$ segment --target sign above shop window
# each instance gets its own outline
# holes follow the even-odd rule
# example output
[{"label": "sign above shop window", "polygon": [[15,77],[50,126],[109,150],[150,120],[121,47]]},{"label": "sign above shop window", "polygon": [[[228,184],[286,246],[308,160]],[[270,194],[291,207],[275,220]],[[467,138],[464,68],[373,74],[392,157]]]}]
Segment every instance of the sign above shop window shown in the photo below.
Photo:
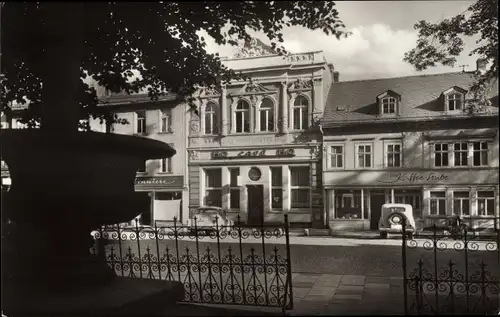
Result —
[{"label": "sign above shop window", "polygon": [[443,173],[435,172],[429,172],[427,173],[391,173],[382,177],[377,180],[380,183],[391,184],[396,183],[422,183],[420,182],[435,183],[444,182],[448,181],[449,176]]},{"label": "sign above shop window", "polygon": [[184,181],[183,176],[153,176],[151,177],[137,177],[135,180],[135,184],[136,188],[150,187],[159,188],[159,189],[164,188],[182,188],[184,185]]},{"label": "sign above shop window", "polygon": [[241,151],[236,153],[236,155],[229,155],[227,151],[214,151],[210,154],[212,159],[234,159],[257,158],[264,158],[287,157],[295,157],[295,150],[292,148],[280,148],[278,149],[269,151],[267,150],[261,150]]}]

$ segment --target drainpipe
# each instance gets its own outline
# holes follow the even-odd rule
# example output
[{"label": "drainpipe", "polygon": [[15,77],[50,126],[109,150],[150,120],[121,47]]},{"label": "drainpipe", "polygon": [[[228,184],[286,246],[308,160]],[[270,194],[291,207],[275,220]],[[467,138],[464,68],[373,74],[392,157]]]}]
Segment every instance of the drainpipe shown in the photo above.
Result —
[{"label": "drainpipe", "polygon": [[327,227],[329,222],[327,208],[327,193],[323,186],[324,182],[324,170],[323,166],[324,162],[324,132],[323,128],[321,124],[318,124],[319,130],[321,134],[321,143],[320,147],[321,163],[321,180],[322,178],[321,187],[321,192],[323,193],[322,197],[323,201],[323,223],[325,227]]}]

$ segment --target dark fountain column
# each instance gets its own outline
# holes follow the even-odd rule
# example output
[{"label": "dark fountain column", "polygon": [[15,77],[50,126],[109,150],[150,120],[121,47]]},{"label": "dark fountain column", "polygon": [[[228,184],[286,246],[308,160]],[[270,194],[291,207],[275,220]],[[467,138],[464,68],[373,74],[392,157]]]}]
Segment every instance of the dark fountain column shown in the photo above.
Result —
[{"label": "dark fountain column", "polygon": [[144,315],[155,308],[171,304],[184,296],[182,284],[163,281],[119,279],[102,259],[90,254],[89,249],[92,243],[91,230],[105,224],[113,224],[130,220],[143,211],[149,209],[149,199],[146,193],[135,193],[134,180],[137,169],[145,160],[172,156],[176,152],[165,143],[136,137],[77,131],[79,107],[75,97],[79,88],[80,64],[83,47],[83,7],[78,3],[45,4],[46,29],[42,31],[48,43],[45,56],[41,56],[46,67],[43,78],[43,108],[41,129],[5,130],[0,131],[1,156],[9,166],[12,187],[2,196],[2,310],[8,317],[25,316],[107,316],[133,313],[133,309],[140,309],[137,314]]}]

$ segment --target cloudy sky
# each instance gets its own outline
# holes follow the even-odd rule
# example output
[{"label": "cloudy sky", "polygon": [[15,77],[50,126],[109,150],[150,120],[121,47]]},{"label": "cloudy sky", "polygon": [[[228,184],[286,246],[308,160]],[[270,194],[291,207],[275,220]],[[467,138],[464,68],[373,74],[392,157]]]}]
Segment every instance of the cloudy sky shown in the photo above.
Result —
[{"label": "cloudy sky", "polygon": [[[404,54],[415,46],[417,34],[413,27],[416,21],[423,20],[438,22],[444,18],[448,18],[465,11],[474,1],[336,1],[339,16],[346,26],[353,34],[346,39],[337,40],[334,36],[327,36],[320,31],[312,31],[299,27],[287,28],[284,32],[284,45],[287,50],[293,53],[297,53],[318,50],[324,51],[327,60],[334,64],[336,70],[340,72],[341,81],[351,80],[424,74],[461,71],[460,65],[469,65],[466,69],[471,70],[475,68],[476,57],[469,57],[468,53],[475,43],[474,39],[466,40],[467,47],[459,58],[456,67],[437,67],[421,72],[415,71],[412,66],[402,61]],[[211,53],[217,52],[222,56],[232,56],[235,51],[234,47],[219,46],[206,34],[201,33],[207,41],[207,50]],[[270,42],[261,34],[254,34],[266,43]]]}]

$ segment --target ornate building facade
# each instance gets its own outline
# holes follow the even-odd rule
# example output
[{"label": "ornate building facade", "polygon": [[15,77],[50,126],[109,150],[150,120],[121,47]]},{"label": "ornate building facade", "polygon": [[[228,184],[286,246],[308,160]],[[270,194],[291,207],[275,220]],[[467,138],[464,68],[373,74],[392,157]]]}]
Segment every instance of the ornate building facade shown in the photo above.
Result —
[{"label": "ornate building facade", "polygon": [[327,63],[322,52],[311,52],[280,56],[259,41],[243,47],[232,59],[223,59],[223,63],[228,67],[241,72],[250,79],[245,81],[232,81],[228,86],[201,88],[195,96],[199,111],[198,115],[191,113],[188,138],[189,204],[191,212],[200,206],[221,206],[234,221],[239,214],[241,221],[251,225],[282,222],[287,212],[291,223],[322,225],[324,220],[321,192],[320,136],[316,121],[322,116],[328,90],[334,77],[333,66]]}]

